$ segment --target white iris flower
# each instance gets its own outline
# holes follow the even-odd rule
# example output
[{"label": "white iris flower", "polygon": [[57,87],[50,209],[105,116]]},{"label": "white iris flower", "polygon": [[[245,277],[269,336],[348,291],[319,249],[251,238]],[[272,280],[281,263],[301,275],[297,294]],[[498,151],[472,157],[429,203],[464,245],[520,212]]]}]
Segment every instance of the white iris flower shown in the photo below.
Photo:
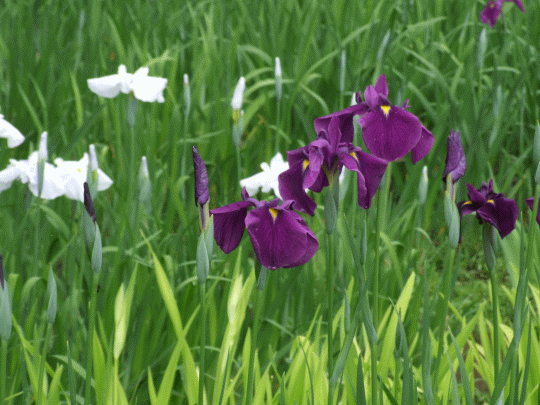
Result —
[{"label": "white iris flower", "polygon": [[269,166],[265,161],[260,165],[263,171],[248,178],[241,180],[240,183],[241,187],[246,187],[247,192],[251,196],[255,195],[261,187],[262,192],[268,193],[272,189],[277,197],[281,198],[279,192],[278,175],[289,168],[288,163],[284,161],[282,155],[278,152],[271,160]]},{"label": "white iris flower", "polygon": [[135,97],[141,101],[150,102],[157,101],[161,103],[165,101],[163,96],[163,92],[167,84],[167,79],[159,77],[148,76],[149,67],[141,67],[133,74],[127,73],[126,65],[119,65],[118,74],[110,75],[99,78],[88,79],[87,82],[91,91],[100,96],[108,98],[114,98],[121,92],[126,94],[133,92]]}]

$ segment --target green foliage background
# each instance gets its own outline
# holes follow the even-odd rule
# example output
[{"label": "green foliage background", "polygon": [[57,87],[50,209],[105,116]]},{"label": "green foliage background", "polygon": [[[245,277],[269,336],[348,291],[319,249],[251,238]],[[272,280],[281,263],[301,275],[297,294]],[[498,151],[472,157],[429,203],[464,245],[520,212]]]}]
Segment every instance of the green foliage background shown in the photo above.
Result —
[{"label": "green foliage background", "polygon": [[[100,167],[115,181],[111,189],[100,193],[95,203],[104,245],[103,269],[98,296],[97,340],[103,353],[103,365],[93,363],[97,373],[114,372],[115,301],[119,289],[135,277],[125,347],[116,365],[119,384],[96,393],[97,403],[106,403],[121,390],[130,404],[151,400],[149,372],[157,386],[168,377],[166,367],[176,356],[180,378],[172,380],[173,402],[193,404],[189,391],[196,380],[188,358],[198,362],[200,332],[197,326],[199,304],[195,268],[198,216],[193,199],[191,145],[196,145],[209,170],[212,208],[240,200],[239,180],[252,175],[275,154],[303,146],[314,139],[313,119],[348,106],[353,95],[386,73],[392,104],[410,100],[410,109],[436,137],[432,151],[416,166],[407,159],[394,165],[386,184],[390,197],[383,209],[381,248],[383,315],[403,294],[411,274],[414,287],[402,313],[416,383],[421,381],[420,336],[423,302],[420,274],[428,271],[430,295],[436,302],[442,281],[452,278],[452,269],[445,268],[449,251],[442,211],[442,175],[449,129],[460,130],[467,157],[467,172],[458,185],[458,201],[466,198],[465,182],[478,186],[493,177],[496,191],[516,200],[528,223],[524,199],[533,195],[535,165],[532,159],[532,139],[540,113],[539,1],[524,2],[525,14],[508,1],[495,28],[480,24],[478,16],[485,2],[428,0],[334,1],[299,0],[215,1],[4,1],[0,11],[0,112],[27,137],[24,144],[12,150],[1,140],[0,169],[12,158],[23,159],[37,147],[41,131],[49,131],[49,156],[77,161],[92,143],[96,145]],[[15,404],[30,391],[23,371],[38,363],[41,342],[46,330],[46,285],[50,266],[57,277],[59,304],[47,364],[58,372],[60,400],[68,402],[67,341],[75,363],[74,390],[82,396],[91,269],[83,245],[81,227],[82,205],[61,197],[50,202],[34,198],[24,185],[18,182],[0,195],[0,247],[12,296],[13,319],[17,322],[8,346],[8,393]],[[324,248],[303,268],[271,272],[261,310],[263,319],[257,363],[260,371],[256,403],[313,403],[326,402],[323,392],[312,398],[309,386],[325,383],[324,314],[327,308]],[[254,254],[245,237],[240,248],[227,256],[216,248],[207,294],[208,319],[206,392],[210,403],[217,403],[225,380],[224,401],[237,402],[243,395],[253,309],[250,302]],[[472,388],[479,403],[488,398],[495,382],[489,379],[489,304],[487,281],[473,282],[486,273],[477,222],[472,217],[463,219],[461,258],[454,270],[458,279],[449,314],[432,307],[434,354],[441,320],[446,318],[462,349],[466,345],[473,354],[466,359],[470,380],[482,380],[488,388]],[[115,73],[121,63],[131,72],[148,65],[151,75],[168,78],[164,104],[138,103],[134,129],[127,125],[128,94],[105,100],[88,91],[86,79]],[[346,301],[355,309],[359,294],[344,225],[340,224],[339,266],[335,271],[335,325],[341,348],[347,332]],[[507,295],[500,297],[504,327],[510,331],[519,270],[520,220],[516,231],[502,242],[498,271]],[[231,137],[231,97],[240,75],[246,77],[244,132],[239,149],[240,167]],[[353,403],[358,357],[368,366],[365,335],[358,331],[339,392],[342,403]],[[350,175],[341,207],[355,242],[361,243],[364,213],[355,202],[355,180]],[[138,169],[142,155],[147,156],[152,184],[152,210],[147,215],[138,200]],[[183,345],[158,282],[160,265],[173,290],[185,337]],[[538,278],[531,272],[531,316],[534,353],[538,354]],[[445,356],[445,367],[432,377],[438,400],[447,398],[453,385]],[[382,382],[395,398],[401,397],[399,360],[392,360]],[[419,212],[416,194],[423,164],[428,166],[430,182],[426,207]],[[280,56],[284,81],[282,103],[276,103],[274,87],[274,57]],[[538,359],[532,361],[526,401],[536,399],[540,377]],[[308,222],[322,242],[324,233],[322,209]],[[188,73],[192,109],[185,115],[182,74]],[[395,334],[395,323],[381,323],[380,339]],[[366,214],[371,236],[375,215],[371,211]],[[227,358],[229,347],[229,375],[220,368]],[[346,52],[345,71],[341,71],[341,52]],[[369,238],[368,252],[379,242]],[[370,289],[369,269],[363,269]],[[237,293],[240,304],[230,307]],[[521,338],[526,353],[527,333]],[[445,333],[444,344],[453,345]],[[511,340],[507,334],[503,352]],[[359,132],[354,143],[362,143]]]}]

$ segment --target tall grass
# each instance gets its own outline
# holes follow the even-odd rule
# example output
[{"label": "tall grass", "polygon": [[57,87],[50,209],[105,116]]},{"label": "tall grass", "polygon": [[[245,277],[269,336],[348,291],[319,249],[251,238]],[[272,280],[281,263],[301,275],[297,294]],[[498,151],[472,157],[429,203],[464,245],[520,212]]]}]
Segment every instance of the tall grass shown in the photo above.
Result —
[{"label": "tall grass", "polygon": [[[0,140],[0,169],[37,149],[41,131],[48,130],[50,158],[79,159],[91,143],[96,145],[100,167],[115,181],[109,190],[98,193],[95,203],[103,240],[103,263],[97,296],[95,335],[88,340],[89,301],[93,277],[83,240],[83,206],[64,197],[49,201],[35,198],[20,181],[0,194],[0,250],[11,295],[14,328],[7,346],[6,403],[31,403],[40,385],[49,403],[82,401],[86,380],[93,378],[92,403],[196,403],[201,380],[207,403],[240,403],[247,388],[252,341],[257,338],[254,371],[254,403],[298,404],[328,403],[328,353],[333,367],[343,358],[343,371],[334,386],[338,403],[371,403],[372,355],[378,359],[379,403],[392,404],[417,396],[423,403],[425,383],[429,376],[435,403],[494,403],[493,394],[503,386],[506,403],[538,404],[540,379],[538,241],[526,239],[535,224],[523,200],[533,195],[536,166],[532,158],[532,139],[540,114],[538,2],[526,2],[524,15],[510,2],[504,4],[502,17],[493,29],[478,22],[484,2],[404,1],[321,2],[317,1],[109,1],[6,1],[0,11],[0,112],[27,137],[24,144],[11,150]],[[332,310],[333,351],[327,349],[327,261],[324,247],[304,267],[270,272],[259,305],[261,323],[254,337],[255,258],[249,240],[227,256],[217,248],[206,287],[205,377],[199,375],[201,319],[195,260],[199,231],[197,210],[193,203],[192,145],[196,145],[209,170],[212,208],[240,200],[239,180],[255,173],[274,155],[277,136],[282,154],[314,140],[313,119],[349,105],[352,94],[373,83],[384,72],[394,105],[410,100],[410,109],[436,137],[432,151],[418,164],[396,162],[383,183],[389,194],[380,209],[380,239],[375,237],[376,207],[362,213],[356,203],[354,175],[347,178],[338,220]],[[489,272],[484,262],[478,222],[470,216],[462,219],[462,241],[456,254],[448,245],[444,220],[442,175],[449,129],[460,130],[467,157],[467,171],[457,187],[457,201],[466,199],[465,182],[477,186],[493,177],[496,191],[516,200],[523,214],[514,231],[499,244],[496,274],[499,284],[500,325],[492,325]],[[128,94],[105,100],[88,91],[86,79],[115,73],[121,63],[131,72],[148,65],[151,75],[168,78],[164,104],[138,102],[134,127],[128,127]],[[240,174],[231,137],[232,120],[230,102],[240,76],[246,77],[244,131],[239,148]],[[42,348],[47,331],[46,289],[50,265],[58,285],[58,309],[47,351]],[[152,188],[150,213],[138,203],[138,170],[142,156],[147,156]],[[370,305],[378,305],[378,354],[371,353],[365,313],[360,309],[364,293]],[[508,367],[507,381],[494,381],[493,328],[498,327],[502,375]],[[416,195],[423,165],[428,167],[430,182],[425,206],[421,210]],[[283,98],[278,106],[274,88],[274,58],[279,55],[283,72]],[[380,244],[379,297],[374,300],[370,265]],[[325,237],[323,210],[319,208],[309,224],[321,242]],[[192,108],[184,114],[183,73],[188,73]],[[87,340],[93,343],[93,375],[85,374]],[[340,92],[341,52],[346,53],[344,92]],[[532,266],[519,254],[532,245]],[[40,373],[41,353],[46,353],[44,373]],[[354,144],[363,143],[358,129]],[[339,352],[350,343],[349,353]]]}]

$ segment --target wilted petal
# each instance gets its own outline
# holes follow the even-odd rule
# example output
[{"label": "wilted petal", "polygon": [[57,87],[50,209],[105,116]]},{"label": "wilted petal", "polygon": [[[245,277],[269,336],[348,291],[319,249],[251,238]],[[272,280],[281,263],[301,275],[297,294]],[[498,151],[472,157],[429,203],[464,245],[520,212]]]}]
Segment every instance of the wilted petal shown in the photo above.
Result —
[{"label": "wilted petal", "polygon": [[[403,157],[417,145],[422,136],[422,126],[417,117],[401,108],[396,106],[389,106],[388,114],[380,107],[376,108],[359,119],[358,121],[362,129],[362,136],[367,147],[372,154],[387,161],[394,161]],[[423,152],[423,147],[419,152]]]},{"label": "wilted petal", "polygon": [[214,237],[218,245],[225,253],[229,253],[238,246],[242,238],[245,227],[245,221],[248,207],[255,205],[250,201],[240,201],[216,209],[210,210],[210,215],[213,215],[214,227]]},{"label": "wilted petal", "polygon": [[446,178],[448,174],[451,174],[453,184],[462,177],[466,168],[465,154],[461,140],[459,131],[455,132],[451,129],[447,142],[447,152],[445,168],[443,175],[443,179],[446,183]]}]

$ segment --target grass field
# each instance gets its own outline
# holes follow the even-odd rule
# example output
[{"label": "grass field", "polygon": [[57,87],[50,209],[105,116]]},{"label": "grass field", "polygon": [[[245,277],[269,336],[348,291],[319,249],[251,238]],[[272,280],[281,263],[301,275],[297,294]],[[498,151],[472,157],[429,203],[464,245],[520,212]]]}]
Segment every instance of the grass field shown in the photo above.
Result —
[{"label": "grass field", "polygon": [[[83,203],[63,196],[53,199],[38,198],[19,180],[0,193],[0,252],[12,310],[7,312],[5,287],[1,291],[0,404],[112,403],[193,404],[540,404],[540,271],[538,226],[524,199],[540,194],[535,178],[539,158],[533,150],[535,132],[540,138],[540,2],[524,0],[525,14],[511,1],[505,2],[494,28],[479,22],[485,1],[399,0],[322,2],[317,0],[197,1],[4,1],[0,7],[0,113],[27,138],[14,149],[0,138],[0,170],[38,150],[42,132],[48,131],[48,162],[78,160],[95,144],[100,169],[115,182],[95,196],[96,219],[102,239],[101,272],[85,243],[83,221],[89,222]],[[194,202],[193,148],[195,144],[208,169],[211,210],[241,200],[240,180],[260,172],[260,163],[315,141],[314,119],[350,106],[354,94],[386,75],[390,103],[401,106],[408,98],[411,111],[435,137],[429,154],[413,166],[409,157],[390,164],[368,211],[357,204],[356,174],[349,172],[341,185],[336,231],[328,237],[325,194],[310,193],[318,205],[313,217],[301,214],[319,241],[319,250],[305,266],[268,272],[264,290],[256,289],[261,267],[246,233],[237,249],[226,255],[215,245],[207,282],[197,282],[199,211]],[[460,131],[467,162],[464,177],[456,183],[456,202],[468,200],[466,182],[476,188],[493,178],[494,191],[515,200],[520,213],[513,232],[496,242],[494,266],[487,264],[481,236],[490,230],[469,214],[461,219],[461,241],[453,249],[444,213],[445,185],[442,180],[450,130]],[[130,74],[145,65],[151,76],[167,78],[163,103],[137,101],[132,92],[108,99],[90,92],[86,80],[115,74],[122,63]],[[237,148],[233,140],[233,93],[240,77],[245,77],[242,134]],[[141,199],[140,162],[147,157],[151,194]],[[280,101],[276,98],[275,57],[281,58],[283,91]],[[424,165],[429,179],[425,204],[417,198]],[[354,144],[367,151],[360,126],[355,124]],[[52,318],[51,290],[57,292],[57,315]],[[258,200],[275,198],[260,191]]]}]

